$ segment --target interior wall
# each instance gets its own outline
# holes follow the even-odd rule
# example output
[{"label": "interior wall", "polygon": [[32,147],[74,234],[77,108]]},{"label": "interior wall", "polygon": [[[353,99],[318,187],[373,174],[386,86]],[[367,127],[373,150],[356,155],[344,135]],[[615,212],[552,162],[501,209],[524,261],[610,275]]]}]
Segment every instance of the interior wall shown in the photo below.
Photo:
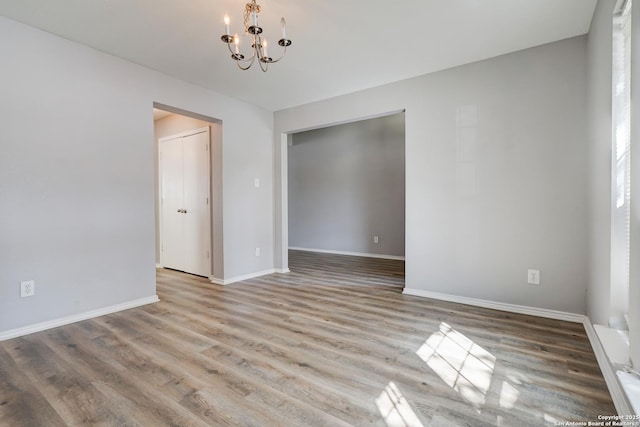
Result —
[{"label": "interior wall", "polygon": [[[404,256],[405,211],[404,182],[405,169],[404,130],[404,113],[298,133],[292,135],[292,145],[288,147],[289,237],[289,246],[308,249],[396,256]],[[374,243],[373,236],[378,236],[378,243]]]},{"label": "interior wall", "polygon": [[[276,146],[277,170],[276,195],[281,206],[276,213],[283,224],[287,223],[287,196],[282,183],[286,180],[286,154],[281,135],[334,123],[341,123],[405,109],[406,139],[406,287],[416,291],[440,293],[575,313],[585,314],[587,281],[587,224],[586,65],[586,39],[577,37],[412,79],[277,112],[275,116],[275,134],[281,143]],[[527,285],[527,269],[540,269],[541,285]],[[282,251],[276,259],[286,268],[286,255]]]},{"label": "interior wall", "polygon": [[[3,207],[0,211],[0,333],[39,323],[67,317],[155,295],[154,158],[154,135],[152,109],[155,102],[219,119],[225,124],[222,134],[224,218],[224,278],[256,273],[273,268],[273,189],[272,178],[273,117],[272,113],[10,20],[0,16],[0,56],[12,59],[3,64],[0,82],[0,115],[3,121],[2,154],[0,158],[0,193]],[[19,298],[19,281],[30,279],[36,281],[36,295],[29,298]],[[254,247],[262,247],[262,257],[254,257]],[[260,189],[254,188],[254,178],[263,180]]]}]

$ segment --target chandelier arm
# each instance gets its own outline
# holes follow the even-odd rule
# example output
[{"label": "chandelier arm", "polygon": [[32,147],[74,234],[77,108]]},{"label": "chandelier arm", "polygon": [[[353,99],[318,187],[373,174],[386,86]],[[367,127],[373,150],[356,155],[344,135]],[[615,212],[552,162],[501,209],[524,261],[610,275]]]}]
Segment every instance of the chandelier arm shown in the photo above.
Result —
[{"label": "chandelier arm", "polygon": [[278,62],[283,59],[286,54],[287,47],[285,46],[281,55],[277,59],[273,59],[268,63],[274,63]]},{"label": "chandelier arm", "polygon": [[240,60],[244,62],[249,62],[249,61],[253,62],[254,61],[256,57],[256,53],[254,49],[251,56],[252,57],[246,58]]},{"label": "chandelier arm", "polygon": [[234,50],[231,48],[231,44],[233,43],[228,42],[230,43],[226,43],[229,50],[232,55],[235,54]]},{"label": "chandelier arm", "polygon": [[255,53],[251,58],[250,60],[244,60],[245,62],[249,61],[249,64],[245,67],[244,68],[241,64],[241,61],[239,60],[236,61],[237,65],[240,69],[244,71],[248,70],[252,66],[255,61],[256,55],[255,57]]}]

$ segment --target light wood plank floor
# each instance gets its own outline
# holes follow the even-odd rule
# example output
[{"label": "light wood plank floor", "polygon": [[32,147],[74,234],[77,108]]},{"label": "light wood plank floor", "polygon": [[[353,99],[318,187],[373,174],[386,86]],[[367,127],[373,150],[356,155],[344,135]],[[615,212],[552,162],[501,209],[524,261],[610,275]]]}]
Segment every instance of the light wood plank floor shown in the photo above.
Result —
[{"label": "light wood plank floor", "polygon": [[377,260],[291,251],[289,275],[272,275],[224,287],[209,284],[205,279],[166,270],[158,270],[159,303],[54,329],[0,343],[0,424],[4,426],[117,425],[312,426],[482,426],[486,425],[527,426],[553,425],[558,421],[591,421],[615,411],[582,325],[514,314],[402,295],[404,264],[398,261]]}]

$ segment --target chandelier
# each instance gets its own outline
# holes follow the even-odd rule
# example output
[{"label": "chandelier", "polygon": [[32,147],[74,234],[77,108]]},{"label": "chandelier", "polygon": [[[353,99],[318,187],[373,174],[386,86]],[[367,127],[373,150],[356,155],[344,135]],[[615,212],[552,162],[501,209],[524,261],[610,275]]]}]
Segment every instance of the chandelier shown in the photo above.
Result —
[{"label": "chandelier", "polygon": [[280,61],[285,55],[287,47],[291,45],[291,40],[287,39],[285,18],[281,18],[281,38],[278,42],[278,45],[284,48],[282,54],[276,60],[269,56],[267,40],[262,35],[263,29],[258,24],[258,15],[261,10],[261,6],[256,3],[256,0],[252,0],[245,5],[244,16],[244,31],[243,36],[248,38],[252,49],[250,57],[246,58],[240,51],[240,46],[241,38],[236,34],[231,36],[229,26],[229,18],[226,14],[224,18],[225,26],[225,34],[221,36],[222,42],[226,43],[231,54],[231,58],[236,61],[239,68],[243,70],[248,70],[254,63],[257,59],[261,69],[265,73],[268,69],[269,64]]}]

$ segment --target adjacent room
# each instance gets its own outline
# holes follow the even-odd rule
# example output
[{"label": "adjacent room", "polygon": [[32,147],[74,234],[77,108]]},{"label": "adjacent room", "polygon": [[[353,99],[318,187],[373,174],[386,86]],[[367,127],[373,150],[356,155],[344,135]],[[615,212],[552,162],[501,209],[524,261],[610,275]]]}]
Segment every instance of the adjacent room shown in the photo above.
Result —
[{"label": "adjacent room", "polygon": [[405,186],[404,113],[396,114],[293,134],[288,150],[289,250],[298,250],[391,259],[404,259],[405,235]]},{"label": "adjacent room", "polygon": [[477,426],[640,425],[640,215],[640,198],[632,190],[640,187],[640,113],[631,107],[640,95],[640,15],[629,0],[364,1],[222,0],[218,1],[66,0],[4,0],[0,5],[0,201],[0,426],[120,425],[285,426]]}]

